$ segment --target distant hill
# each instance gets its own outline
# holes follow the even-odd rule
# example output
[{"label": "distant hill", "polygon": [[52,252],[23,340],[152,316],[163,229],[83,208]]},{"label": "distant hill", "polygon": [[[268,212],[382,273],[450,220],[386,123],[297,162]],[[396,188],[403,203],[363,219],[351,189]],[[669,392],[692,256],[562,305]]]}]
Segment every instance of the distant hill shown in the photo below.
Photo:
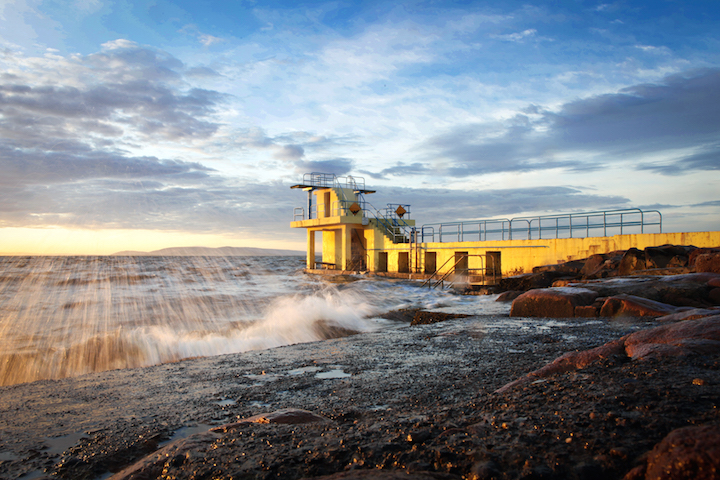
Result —
[{"label": "distant hill", "polygon": [[203,247],[172,247],[149,252],[133,251],[123,251],[112,254],[114,256],[306,256],[304,251],[274,249],[255,248],[251,247],[221,247],[217,248]]}]

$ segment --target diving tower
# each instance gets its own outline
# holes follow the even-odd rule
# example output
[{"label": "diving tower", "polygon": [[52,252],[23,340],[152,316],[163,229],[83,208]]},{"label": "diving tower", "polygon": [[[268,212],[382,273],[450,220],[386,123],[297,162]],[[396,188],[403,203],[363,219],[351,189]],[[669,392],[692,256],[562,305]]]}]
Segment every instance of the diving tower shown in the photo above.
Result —
[{"label": "diving tower", "polygon": [[[377,192],[366,188],[364,178],[354,176],[338,176],[328,173],[306,173],[301,183],[290,186],[307,192],[306,206],[295,208],[290,227],[307,229],[307,271],[318,273],[336,273],[366,271],[381,275],[420,279],[441,278],[448,275],[467,277],[469,283],[494,284],[500,277],[531,272],[534,267],[565,262],[614,251],[665,245],[691,245],[702,248],[720,247],[720,231],[667,233],[662,229],[662,215],[658,210],[625,209],[538,216],[439,223],[417,226],[408,204],[388,204],[378,210],[364,197]],[[322,235],[322,252],[315,252],[316,237]],[[322,256],[321,262],[315,259],[318,253]]]}]

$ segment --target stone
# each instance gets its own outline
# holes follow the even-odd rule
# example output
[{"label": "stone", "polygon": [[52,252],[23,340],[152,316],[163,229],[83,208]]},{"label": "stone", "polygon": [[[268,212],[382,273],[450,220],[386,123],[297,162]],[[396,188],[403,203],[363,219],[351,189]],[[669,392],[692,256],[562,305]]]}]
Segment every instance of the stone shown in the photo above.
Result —
[{"label": "stone", "polygon": [[644,270],[646,267],[645,252],[641,251],[636,248],[630,248],[625,253],[622,258],[618,267],[618,273],[621,275],[626,275],[636,270]]},{"label": "stone", "polygon": [[[451,480],[460,479],[459,476],[438,472],[427,472],[414,471],[410,474],[404,471],[388,471],[373,469],[362,470],[358,469],[319,477],[312,477],[313,480],[406,480],[410,479],[423,480]],[[300,480],[309,480],[308,476]]]},{"label": "stone", "polygon": [[268,424],[272,423],[279,424],[293,424],[322,423],[329,422],[329,419],[313,413],[309,411],[300,409],[282,409],[274,412],[255,415],[233,423],[223,425],[210,429],[211,432],[227,432],[238,428],[250,423],[255,423]]},{"label": "stone", "polygon": [[599,316],[599,309],[593,305],[587,306],[576,306],[574,310],[574,316],[576,317],[591,318]]},{"label": "stone", "polygon": [[720,473],[720,425],[716,424],[705,424],[707,425],[683,427],[672,431],[660,442],[654,447],[647,457],[646,464],[633,469],[625,476],[623,480],[674,480],[678,479],[707,480],[716,480]]},{"label": "stone", "polygon": [[514,381],[507,384],[495,391],[495,393],[503,393],[519,385],[524,385],[541,378],[557,374],[584,368],[594,363],[594,362],[608,358],[614,355],[624,355],[625,351],[624,341],[624,337],[589,350],[569,352],[556,359],[552,362]]},{"label": "stone", "polygon": [[716,309],[708,309],[697,308],[693,309],[678,310],[678,312],[663,316],[656,319],[659,322],[676,322],[688,320],[692,320],[709,316],[720,314],[720,310]]},{"label": "stone", "polygon": [[522,294],[523,292],[524,291],[514,290],[510,290],[504,292],[500,294],[496,300],[498,302],[508,302],[512,301]]},{"label": "stone", "polygon": [[[625,337],[625,352],[632,358],[645,358],[651,353],[655,355],[665,354],[670,355],[680,355],[690,353],[704,353],[720,347],[720,314],[714,316],[674,323],[636,332]],[[645,345],[650,344],[663,344],[677,347],[670,349],[656,348],[652,353]],[[692,342],[700,340],[703,342]]]},{"label": "stone", "polygon": [[564,276],[567,275],[575,275],[579,274],[581,270],[584,266],[586,262],[585,260],[576,260],[570,261],[564,263],[549,265],[538,266],[533,268],[533,273],[550,272],[555,272],[559,273]]},{"label": "stone", "polygon": [[688,266],[696,267],[697,260],[699,256],[707,254],[720,253],[720,249],[716,248],[697,248],[689,254],[688,261]]},{"label": "stone", "polygon": [[715,277],[708,280],[707,285],[710,287],[720,288],[720,276],[716,277]]},{"label": "stone", "polygon": [[676,307],[637,296],[621,294],[608,298],[604,303],[600,311],[600,316],[605,317],[659,317],[671,314],[676,312]]},{"label": "stone", "polygon": [[590,305],[598,295],[594,291],[582,288],[566,287],[559,288],[548,288],[531,290],[522,294],[514,300],[511,309],[510,316],[535,317],[565,318],[574,316],[575,307]]},{"label": "stone", "polygon": [[458,318],[465,318],[471,315],[461,314],[457,314],[438,312],[433,312],[421,310],[418,310],[415,314],[411,323],[412,326],[417,325],[424,325],[442,322],[453,319]]},{"label": "stone", "polygon": [[720,288],[715,288],[710,291],[708,295],[708,299],[712,304],[716,305],[720,305]]}]

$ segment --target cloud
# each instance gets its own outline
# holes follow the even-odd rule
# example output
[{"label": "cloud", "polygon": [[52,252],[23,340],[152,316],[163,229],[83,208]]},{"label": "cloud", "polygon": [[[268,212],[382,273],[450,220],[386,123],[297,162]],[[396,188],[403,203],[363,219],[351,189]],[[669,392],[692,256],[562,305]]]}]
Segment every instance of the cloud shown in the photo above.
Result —
[{"label": "cloud", "polygon": [[373,204],[380,205],[387,203],[411,203],[413,218],[424,224],[473,219],[482,219],[494,217],[513,217],[530,213],[539,214],[605,210],[627,207],[629,201],[626,197],[614,195],[599,195],[586,193],[580,188],[564,186],[557,187],[547,186],[504,189],[452,189],[427,189],[393,188],[384,189],[369,199]]},{"label": "cloud", "polygon": [[314,172],[331,173],[338,175],[344,175],[351,172],[353,168],[353,164],[352,160],[345,158],[336,158],[336,159],[317,161],[300,161],[295,163],[295,169],[296,173],[310,173]]},{"label": "cloud", "polygon": [[602,168],[604,164],[621,163],[651,155],[668,155],[681,149],[695,149],[698,153],[679,157],[671,163],[660,166],[637,162],[637,168],[667,174],[675,174],[701,170],[718,170],[718,149],[717,139],[720,132],[720,69],[702,69],[668,76],[658,83],[637,85],[623,89],[616,93],[592,96],[566,103],[553,111],[532,106],[506,120],[476,124],[459,125],[429,139],[419,148],[428,150],[427,160],[440,165],[447,163],[441,173],[456,177],[499,172],[526,172],[558,168],[578,172]]},{"label": "cloud", "polygon": [[491,38],[495,38],[501,40],[513,42],[519,42],[529,37],[533,37],[537,33],[537,29],[528,29],[523,31],[510,34],[494,34],[490,35]]}]

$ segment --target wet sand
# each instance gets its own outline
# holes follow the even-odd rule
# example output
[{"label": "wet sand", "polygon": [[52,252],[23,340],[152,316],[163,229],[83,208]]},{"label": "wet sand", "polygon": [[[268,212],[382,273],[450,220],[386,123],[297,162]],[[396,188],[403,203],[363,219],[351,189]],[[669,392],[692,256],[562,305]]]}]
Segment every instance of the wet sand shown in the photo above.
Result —
[{"label": "wet sand", "polygon": [[[0,478],[43,478],[84,479],[107,478],[165,446],[172,452],[138,478],[190,479],[209,478],[309,478],[341,472],[363,472],[374,469],[409,472],[420,478],[622,478],[655,444],[676,427],[720,421],[720,358],[716,355],[637,362],[618,357],[579,371],[556,375],[498,395],[494,390],[569,351],[591,348],[653,323],[610,322],[604,319],[512,319],[505,317],[470,317],[437,324],[412,326],[403,324],[391,330],[255,352],[198,359],[140,369],[111,371],[56,381],[43,381],[0,388]],[[285,408],[305,409],[329,420],[304,425],[244,424],[224,432],[208,433],[209,428]]]}]

